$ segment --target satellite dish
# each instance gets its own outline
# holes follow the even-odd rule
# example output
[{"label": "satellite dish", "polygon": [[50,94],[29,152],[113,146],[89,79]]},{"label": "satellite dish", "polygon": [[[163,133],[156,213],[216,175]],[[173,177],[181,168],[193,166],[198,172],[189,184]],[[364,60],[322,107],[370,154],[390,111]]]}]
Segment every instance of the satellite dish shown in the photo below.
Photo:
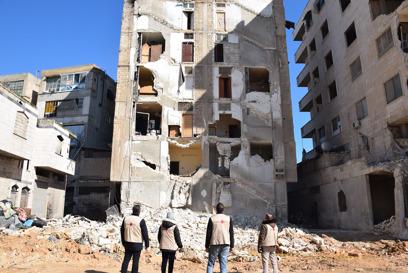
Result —
[{"label": "satellite dish", "polygon": [[327,141],[326,141],[322,143],[321,146],[322,150],[325,152],[326,152],[330,151],[331,147],[330,143]]}]

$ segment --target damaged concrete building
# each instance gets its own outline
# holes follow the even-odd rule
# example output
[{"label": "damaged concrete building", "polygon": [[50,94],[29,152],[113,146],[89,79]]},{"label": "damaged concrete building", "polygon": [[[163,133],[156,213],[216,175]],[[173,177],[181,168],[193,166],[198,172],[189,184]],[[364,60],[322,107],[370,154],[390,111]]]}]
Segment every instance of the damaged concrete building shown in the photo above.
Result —
[{"label": "damaged concrete building", "polygon": [[[0,84],[0,162],[0,200],[6,199],[13,202],[13,206],[30,209],[32,214],[41,217],[62,217],[64,213],[64,206],[66,179],[67,175],[74,175],[75,162],[69,159],[70,139],[75,137],[66,129],[52,120],[40,119],[37,109],[24,96],[25,92],[19,92],[14,88],[15,84]],[[19,79],[13,78],[11,82],[22,81],[24,85],[20,90],[25,90],[24,86],[37,86],[39,79],[28,73]],[[27,88],[31,95],[32,88]],[[26,83],[32,79],[32,83]]]},{"label": "damaged concrete building", "polygon": [[106,218],[105,210],[115,203],[116,184],[110,183],[111,147],[113,127],[114,103],[116,88],[116,83],[101,69],[94,64],[44,70],[41,74],[41,88],[37,106],[41,117],[56,120],[78,137],[71,141],[71,147],[70,158],[76,161],[75,175],[68,177],[66,191],[65,214],[75,214],[85,216],[94,220],[101,220]]},{"label": "damaged concrete building", "polygon": [[288,187],[290,221],[295,223],[310,224],[328,228],[372,230],[379,228],[398,236],[408,239],[408,189],[407,185],[408,171],[407,159],[408,143],[408,92],[407,83],[408,21],[408,1],[365,0],[361,1],[339,1],[309,0],[293,33],[293,39],[301,43],[295,55],[295,62],[306,64],[297,78],[298,87],[308,87],[308,93],[299,101],[299,109],[303,112],[310,112],[311,120],[301,128],[302,138],[312,138],[314,149],[304,153],[302,162],[298,166],[299,183]]},{"label": "damaged concrete building", "polygon": [[261,215],[270,210],[279,220],[287,221],[287,199],[286,184],[297,180],[286,41],[284,9],[281,0],[259,0],[255,1],[233,0],[215,1],[125,0],[123,11],[112,154],[111,181],[121,183],[121,208],[126,209],[138,202],[153,207],[188,207],[196,211],[212,212],[216,203],[223,202],[228,212],[234,215]]}]

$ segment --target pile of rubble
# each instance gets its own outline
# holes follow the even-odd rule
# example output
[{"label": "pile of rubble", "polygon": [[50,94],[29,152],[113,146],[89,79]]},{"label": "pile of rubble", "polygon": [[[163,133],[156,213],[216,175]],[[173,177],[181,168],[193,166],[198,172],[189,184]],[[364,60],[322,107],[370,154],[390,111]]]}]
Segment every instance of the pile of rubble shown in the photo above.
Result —
[{"label": "pile of rubble", "polygon": [[[61,240],[73,240],[80,245],[87,246],[93,250],[108,254],[117,253],[123,251],[121,244],[120,231],[122,219],[116,210],[110,210],[106,222],[96,222],[83,217],[68,215],[61,219],[52,219],[48,221],[48,226],[41,228],[35,227],[28,229],[15,230],[3,229],[2,232],[11,235],[21,236],[35,229],[38,236],[54,242]],[[148,228],[152,253],[159,255],[157,233],[162,221],[168,212],[172,211],[178,224],[185,251],[178,254],[179,258],[196,262],[205,262],[206,258],[204,248],[206,227],[210,215],[196,213],[188,209],[154,209],[144,208],[140,216],[145,219]],[[278,238],[279,248],[283,254],[294,254],[311,255],[317,251],[338,253],[345,252],[344,248],[357,248],[354,244],[343,243],[325,235],[319,236],[314,234],[310,234],[305,230],[293,227],[280,227],[280,232]],[[259,258],[256,254],[259,229],[259,219],[249,218],[236,219],[234,229],[236,253],[229,258],[240,261],[253,261]],[[369,246],[363,245],[361,249]],[[246,226],[241,228],[238,226]]]}]

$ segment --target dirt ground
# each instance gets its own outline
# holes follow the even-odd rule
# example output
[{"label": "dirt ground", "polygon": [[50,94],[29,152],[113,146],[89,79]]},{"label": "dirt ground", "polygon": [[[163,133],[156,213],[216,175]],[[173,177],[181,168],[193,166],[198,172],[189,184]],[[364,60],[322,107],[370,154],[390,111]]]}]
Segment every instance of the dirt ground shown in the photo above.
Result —
[{"label": "dirt ground", "polygon": [[[63,240],[54,243],[49,241],[45,238],[39,239],[28,234],[20,237],[0,235],[0,272],[34,272],[49,273],[53,272],[68,273],[115,273],[119,272],[123,255],[122,253],[106,256],[98,252],[91,252],[85,247],[79,246],[75,241]],[[338,232],[331,236],[337,235],[337,239],[349,244],[370,243],[374,247],[369,251],[360,248],[341,250],[335,253],[316,252],[308,256],[302,255],[297,256],[278,254],[280,258],[278,264],[280,273],[299,272],[312,272],[327,273],[331,272],[346,273],[364,272],[369,273],[408,273],[408,259],[407,242],[389,240],[384,248],[384,239],[373,236],[364,236],[356,234],[357,238],[350,238],[350,234]],[[261,262],[257,253],[252,253],[251,259],[238,259],[228,262],[228,273],[262,272]],[[140,273],[151,273],[160,272],[161,257],[157,249],[151,249],[150,252],[143,251],[141,259]],[[206,264],[188,261],[177,258],[174,272],[187,273],[205,272]],[[215,272],[219,272],[218,263],[215,268]]]}]

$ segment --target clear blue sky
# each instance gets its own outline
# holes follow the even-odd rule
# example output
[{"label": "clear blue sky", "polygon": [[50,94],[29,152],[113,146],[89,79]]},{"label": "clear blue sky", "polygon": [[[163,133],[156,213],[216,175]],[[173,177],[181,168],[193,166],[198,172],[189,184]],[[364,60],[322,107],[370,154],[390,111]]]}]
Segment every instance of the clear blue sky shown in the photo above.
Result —
[{"label": "clear blue sky", "polygon": [[[112,78],[116,80],[123,0],[0,0],[0,75],[29,72],[35,75],[37,70],[42,70],[87,64],[95,64],[105,70]],[[303,145],[307,151],[312,148],[310,139],[302,140],[300,136],[300,128],[310,120],[310,115],[306,113],[299,113],[298,102],[306,93],[306,88],[296,88],[296,77],[303,67],[303,64],[294,64],[294,54],[300,43],[292,41],[292,29],[287,32],[290,69],[294,129],[297,151],[297,160],[300,161]],[[308,0],[284,0],[287,21],[297,22]]]}]

